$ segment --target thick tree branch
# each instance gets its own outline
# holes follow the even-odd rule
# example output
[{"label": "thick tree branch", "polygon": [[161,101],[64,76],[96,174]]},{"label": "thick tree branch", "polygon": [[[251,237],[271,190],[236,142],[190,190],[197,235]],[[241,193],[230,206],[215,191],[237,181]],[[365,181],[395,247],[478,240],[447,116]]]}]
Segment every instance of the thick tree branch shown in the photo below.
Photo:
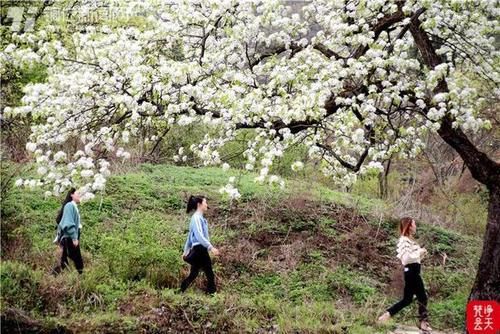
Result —
[{"label": "thick tree branch", "polygon": [[[500,184],[500,164],[492,160],[484,153],[478,150],[463,131],[458,127],[453,127],[453,119],[450,114],[446,114],[442,120],[438,133],[444,141],[454,148],[461,157],[471,172],[472,175],[475,179],[489,187]],[[427,67],[433,69],[442,63],[441,59],[437,54],[426,32],[422,29],[420,20],[417,18],[413,18],[410,24],[410,30],[419,51]],[[433,94],[444,93],[449,92],[448,86],[445,80],[441,79],[436,87],[433,91]]]},{"label": "thick tree branch", "polygon": [[[393,25],[401,21],[405,18],[402,8],[404,1],[397,2],[398,9],[396,12],[390,15],[386,16],[379,20],[377,24],[373,26],[371,30],[375,33],[374,40],[375,40],[379,37],[382,32],[387,30]],[[369,49],[369,45],[364,45],[359,47],[352,53],[351,58],[357,59],[366,53]]]}]

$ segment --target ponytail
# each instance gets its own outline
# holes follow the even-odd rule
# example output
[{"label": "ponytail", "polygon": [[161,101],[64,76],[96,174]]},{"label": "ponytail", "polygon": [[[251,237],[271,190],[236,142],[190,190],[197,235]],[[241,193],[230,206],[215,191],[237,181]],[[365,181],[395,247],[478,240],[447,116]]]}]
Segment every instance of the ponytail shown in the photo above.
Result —
[{"label": "ponytail", "polygon": [[189,213],[198,209],[198,204],[201,204],[205,198],[204,196],[195,196],[191,195],[188,200],[187,204],[187,208],[186,212]]}]

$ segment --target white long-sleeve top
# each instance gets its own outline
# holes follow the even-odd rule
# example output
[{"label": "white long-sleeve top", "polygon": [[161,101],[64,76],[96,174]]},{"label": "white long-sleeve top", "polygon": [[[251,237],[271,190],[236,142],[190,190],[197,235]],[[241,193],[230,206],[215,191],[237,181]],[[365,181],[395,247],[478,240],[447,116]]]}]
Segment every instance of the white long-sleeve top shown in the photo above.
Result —
[{"label": "white long-sleeve top", "polygon": [[413,263],[420,263],[421,259],[425,253],[424,249],[419,246],[415,241],[405,236],[401,236],[398,242],[397,247],[397,256],[401,261],[403,265],[407,265]]}]

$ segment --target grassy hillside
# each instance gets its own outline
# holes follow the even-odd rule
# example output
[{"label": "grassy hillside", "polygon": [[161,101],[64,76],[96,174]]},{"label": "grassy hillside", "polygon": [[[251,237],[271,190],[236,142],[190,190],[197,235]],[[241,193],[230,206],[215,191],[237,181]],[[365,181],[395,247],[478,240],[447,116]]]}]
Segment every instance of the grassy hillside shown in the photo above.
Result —
[{"label": "grassy hillside", "polygon": [[[84,226],[82,232],[82,248],[86,269],[80,278],[73,269],[54,278],[49,271],[58,261],[56,248],[52,243],[59,200],[43,198],[41,191],[32,192],[16,189],[2,205],[2,228],[1,299],[2,329],[11,332],[41,331],[114,333],[121,332],[176,333],[180,332],[235,333],[386,333],[394,324],[378,328],[373,321],[383,309],[398,299],[402,291],[401,267],[394,257],[396,220],[390,217],[390,209],[378,200],[333,191],[320,185],[290,179],[285,190],[258,185],[253,182],[254,175],[209,168],[200,169],[179,167],[142,165],[134,171],[111,177],[104,195],[82,205],[80,209]],[[418,240],[430,251],[423,273],[429,292],[431,321],[435,328],[459,329],[463,323],[464,307],[472,282],[481,244],[479,239],[419,222]],[[188,268],[180,258],[187,229],[188,216],[184,212],[185,200],[191,193],[208,195],[210,208],[208,215],[213,243],[223,252],[215,261],[219,293],[212,297],[205,296],[199,288],[204,284],[203,274],[187,294],[178,294],[177,289]],[[242,198],[238,203],[230,203],[217,192],[226,183],[228,174],[236,175]],[[397,322],[414,323],[416,310],[414,305],[396,318]],[[443,252],[449,257],[443,266]]]}]

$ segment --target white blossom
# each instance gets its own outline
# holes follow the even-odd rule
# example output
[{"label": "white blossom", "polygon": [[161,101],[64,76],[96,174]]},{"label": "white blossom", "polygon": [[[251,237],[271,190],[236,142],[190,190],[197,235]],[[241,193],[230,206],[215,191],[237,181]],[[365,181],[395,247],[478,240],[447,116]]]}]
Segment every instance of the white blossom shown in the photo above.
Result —
[{"label": "white blossom", "polygon": [[128,143],[129,141],[130,132],[126,130],[122,132],[122,142],[124,143]]},{"label": "white blossom", "polygon": [[271,184],[271,185],[275,183],[278,183],[280,181],[280,177],[276,175],[271,175],[269,178],[269,184]]},{"label": "white blossom", "polygon": [[92,193],[90,192],[86,192],[81,195],[81,202],[86,202],[91,200],[95,198],[95,195]]},{"label": "white blossom", "polygon": [[[269,174],[270,167],[296,144],[303,143],[311,160],[324,159],[324,174],[347,185],[357,178],[345,166],[356,166],[359,157],[369,148],[366,158],[358,173],[380,168],[380,162],[393,154],[403,157],[412,157],[425,145],[418,139],[439,128],[445,115],[452,117],[453,126],[472,133],[492,126],[479,116],[490,97],[499,95],[498,91],[474,88],[482,85],[483,76],[489,76],[493,82],[500,82],[496,67],[498,54],[491,36],[497,29],[498,10],[493,1],[479,0],[472,5],[463,1],[420,1],[372,0],[365,2],[313,0],[301,6],[298,13],[291,13],[278,1],[231,1],[207,0],[163,2],[133,0],[122,4],[129,14],[140,8],[147,23],[139,29],[117,24],[110,27],[103,22],[74,33],[69,40],[59,38],[64,31],[57,20],[47,19],[43,30],[13,37],[0,56],[0,71],[4,71],[5,65],[19,67],[41,65],[48,70],[45,81],[26,85],[20,106],[5,110],[4,116],[29,115],[35,118],[26,149],[33,154],[39,171],[44,171],[44,181],[56,196],[61,190],[62,179],[70,179],[90,193],[103,190],[111,169],[93,160],[100,151],[114,152],[119,159],[129,159],[131,155],[123,145],[141,140],[144,133],[147,147],[171,127],[200,126],[206,135],[192,144],[189,151],[206,166],[219,164],[226,172],[230,166],[222,162],[219,150],[249,128],[258,128],[247,139],[245,170],[257,170],[256,182],[282,183]],[[406,31],[414,16],[422,7],[421,29],[446,42],[436,48],[443,61],[432,68],[425,64],[410,30]],[[395,13],[398,18],[380,33],[372,29]],[[173,157],[174,161],[189,161],[182,146]],[[448,91],[435,94],[436,89],[445,78]],[[295,172],[303,168],[302,162],[294,162],[291,167]],[[220,17],[224,28],[215,29],[214,22]],[[65,143],[70,140],[77,140],[76,151]],[[89,6],[78,4],[74,10],[89,11]],[[180,45],[182,57],[164,50],[177,50]],[[35,186],[39,183],[22,180],[24,186]],[[466,54],[454,56],[455,48]],[[199,51],[204,42],[204,53]]]},{"label": "white blossom", "polygon": [[59,162],[64,160],[65,158],[66,160],[66,153],[65,153],[61,151],[57,151],[59,152],[55,153],[53,159],[55,162]]},{"label": "white blossom", "polygon": [[94,182],[92,185],[92,189],[95,190],[103,190],[105,186],[106,182],[104,175],[98,173],[94,175]]},{"label": "white blossom", "polygon": [[296,161],[291,165],[291,169],[296,172],[297,171],[302,170],[304,166],[304,164],[300,161]]},{"label": "white blossom", "polygon": [[87,178],[92,177],[94,174],[93,170],[88,169],[86,170],[82,170],[80,173],[82,177]]},{"label": "white blossom", "polygon": [[225,186],[219,189],[219,193],[228,195],[230,199],[239,199],[241,196],[238,190],[239,189],[234,188],[234,186],[230,183]]},{"label": "white blossom", "polygon": [[46,174],[47,172],[47,168],[43,166],[39,166],[37,170],[37,173],[42,176]]},{"label": "white blossom", "polygon": [[353,142],[359,144],[364,142],[364,130],[360,129],[356,129],[353,133],[352,138]]},{"label": "white blossom", "polygon": [[26,145],[26,149],[30,152],[35,152],[35,151],[37,147],[36,143],[28,142]]}]

